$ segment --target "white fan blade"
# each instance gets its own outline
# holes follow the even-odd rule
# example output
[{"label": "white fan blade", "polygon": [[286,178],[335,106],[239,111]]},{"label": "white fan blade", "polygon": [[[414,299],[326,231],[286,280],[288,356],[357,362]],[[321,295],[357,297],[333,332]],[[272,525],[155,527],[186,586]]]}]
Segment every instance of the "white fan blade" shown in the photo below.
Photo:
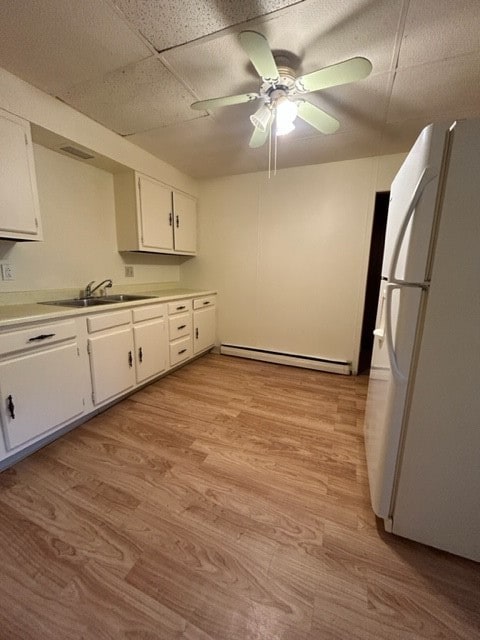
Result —
[{"label": "white fan blade", "polygon": [[259,94],[252,93],[215,98],[196,102],[190,105],[193,110],[205,110],[225,106],[235,105],[252,101],[260,98]]},{"label": "white fan blade", "polygon": [[339,127],[339,121],[308,101],[298,101],[298,116],[312,126],[318,130],[325,134],[333,134]]},{"label": "white fan blade", "polygon": [[273,82],[279,78],[279,72],[267,40],[262,34],[252,31],[243,31],[239,33],[239,40],[242,47],[249,57],[257,72],[265,81]]},{"label": "white fan blade", "polygon": [[367,77],[370,73],[372,69],[372,64],[368,59],[360,57],[356,57],[351,59],[341,62],[299,77],[295,80],[295,85],[298,91],[303,93],[315,91],[352,82]]},{"label": "white fan blade", "polygon": [[268,137],[270,130],[271,125],[266,127],[264,131],[256,127],[254,130],[249,143],[249,148],[256,148],[260,147],[264,145]]}]

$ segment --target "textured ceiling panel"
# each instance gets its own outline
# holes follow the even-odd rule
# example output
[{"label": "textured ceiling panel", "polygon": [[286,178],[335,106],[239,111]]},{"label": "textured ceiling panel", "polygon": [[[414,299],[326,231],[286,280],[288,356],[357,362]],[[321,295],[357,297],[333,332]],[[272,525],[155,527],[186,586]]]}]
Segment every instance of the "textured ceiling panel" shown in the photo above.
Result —
[{"label": "textured ceiling panel", "polygon": [[287,6],[296,4],[300,0],[228,0],[200,1],[192,2],[187,0],[113,0],[117,6],[127,18],[149,41],[159,52],[217,32],[259,16],[271,13]]},{"label": "textured ceiling panel", "polygon": [[398,66],[403,67],[431,61],[444,59],[480,50],[480,0],[411,0],[407,15]]},{"label": "textured ceiling panel", "polygon": [[[399,11],[391,11],[382,3],[359,0],[347,3],[329,2],[322,0],[307,0],[264,20],[257,20],[248,27],[265,34],[274,52],[288,52],[292,67],[300,73],[307,73],[355,56],[364,56],[371,60],[374,74],[390,70]],[[188,85],[201,100],[246,91],[258,91],[260,81],[247,56],[239,44],[237,34],[229,33],[172,50],[163,54],[163,59]]]},{"label": "textured ceiling panel", "polygon": [[113,72],[100,79],[81,84],[60,95],[67,103],[88,116],[120,134],[124,135],[164,126],[175,122],[198,118],[201,114],[189,108],[193,98],[157,58],[151,57],[138,63]]},{"label": "textured ceiling panel", "polygon": [[235,122],[222,122],[214,121],[210,118],[204,117],[183,124],[129,136],[129,140],[155,155],[166,159],[177,168],[194,177],[205,177],[213,175],[225,175],[255,171],[259,170],[258,161],[267,150],[253,150],[248,147],[248,141],[252,127],[239,119]]},{"label": "textured ceiling panel", "polygon": [[42,0],[38,3],[15,0],[0,0],[0,65],[5,69],[47,92],[53,94],[86,80],[147,57],[151,53],[140,38],[111,7],[97,0],[83,0],[79,2],[60,0]]},{"label": "textured ceiling panel", "polygon": [[444,60],[402,70],[397,73],[393,89],[388,116],[388,122],[393,122],[418,118],[425,116],[432,118],[436,117],[449,116],[457,118],[480,115],[480,54],[455,57],[453,60]]}]

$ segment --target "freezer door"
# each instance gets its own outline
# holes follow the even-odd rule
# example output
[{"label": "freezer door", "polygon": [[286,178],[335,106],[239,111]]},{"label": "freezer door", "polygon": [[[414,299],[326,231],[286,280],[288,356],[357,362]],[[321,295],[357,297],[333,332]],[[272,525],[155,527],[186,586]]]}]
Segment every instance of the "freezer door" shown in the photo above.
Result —
[{"label": "freezer door", "polygon": [[[438,183],[445,145],[445,139],[450,126],[437,124],[432,124],[424,129],[409,153],[392,184],[391,191],[382,270],[382,276],[390,280],[397,278],[409,282],[422,282],[428,278],[428,269],[435,215]],[[407,215],[409,219],[408,224],[403,228]],[[413,200],[413,210],[408,212]]]},{"label": "freezer door", "polygon": [[382,280],[378,309],[365,419],[365,442],[371,501],[374,512],[380,517],[387,518],[391,515],[391,506],[401,437],[407,409],[406,405],[418,324],[423,302],[423,293],[421,288],[413,287],[400,287]]}]

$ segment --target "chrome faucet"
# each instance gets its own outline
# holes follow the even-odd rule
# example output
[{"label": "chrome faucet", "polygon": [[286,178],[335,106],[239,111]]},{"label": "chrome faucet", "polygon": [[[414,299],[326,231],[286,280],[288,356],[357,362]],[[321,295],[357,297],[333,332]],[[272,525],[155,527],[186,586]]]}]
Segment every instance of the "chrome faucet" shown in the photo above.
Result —
[{"label": "chrome faucet", "polygon": [[110,279],[105,279],[97,285],[96,286],[92,288],[92,285],[96,282],[94,281],[90,281],[85,288],[85,297],[87,298],[92,297],[93,293],[97,290],[104,285],[106,289],[107,288],[111,288],[113,284],[112,280]]}]

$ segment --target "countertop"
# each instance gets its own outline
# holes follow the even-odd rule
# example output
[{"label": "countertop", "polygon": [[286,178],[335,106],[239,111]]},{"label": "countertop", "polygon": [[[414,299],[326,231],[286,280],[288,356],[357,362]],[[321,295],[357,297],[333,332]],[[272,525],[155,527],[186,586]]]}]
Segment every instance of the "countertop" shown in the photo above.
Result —
[{"label": "countertop", "polygon": [[[145,291],[137,292],[143,295],[153,297],[143,300],[113,303],[107,305],[77,308],[48,305],[37,302],[4,305],[0,306],[0,329],[26,322],[33,322],[88,315],[95,313],[104,313],[109,311],[161,302],[166,302],[181,299],[198,297],[217,294],[215,290],[197,290],[181,288],[176,289]],[[48,300],[48,292],[45,292],[45,300]]]}]

